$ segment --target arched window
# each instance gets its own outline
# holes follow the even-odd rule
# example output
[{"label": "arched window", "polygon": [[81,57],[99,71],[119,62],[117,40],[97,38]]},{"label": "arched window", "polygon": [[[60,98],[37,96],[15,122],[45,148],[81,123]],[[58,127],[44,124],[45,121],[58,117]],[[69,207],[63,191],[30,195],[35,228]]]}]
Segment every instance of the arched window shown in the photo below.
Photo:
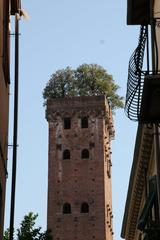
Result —
[{"label": "arched window", "polygon": [[64,118],[64,129],[70,129],[71,127],[71,118],[67,117],[69,118]]},{"label": "arched window", "polygon": [[81,128],[88,128],[88,117],[84,117],[82,118],[81,119]]},{"label": "arched window", "polygon": [[63,208],[63,214],[71,214],[71,205],[68,203],[64,203]]},{"label": "arched window", "polygon": [[81,153],[81,157],[82,159],[87,158],[89,158],[89,150],[87,149],[83,149]]},{"label": "arched window", "polygon": [[65,151],[64,149],[63,155],[63,159],[70,159],[70,152],[67,148]]},{"label": "arched window", "polygon": [[89,213],[89,207],[88,203],[84,202],[81,204],[81,213]]}]

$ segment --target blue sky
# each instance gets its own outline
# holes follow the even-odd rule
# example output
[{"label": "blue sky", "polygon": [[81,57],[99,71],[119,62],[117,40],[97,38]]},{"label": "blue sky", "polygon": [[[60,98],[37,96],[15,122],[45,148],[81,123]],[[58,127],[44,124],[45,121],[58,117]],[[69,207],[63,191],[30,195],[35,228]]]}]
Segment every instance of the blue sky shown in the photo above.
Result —
[{"label": "blue sky", "polygon": [[[74,68],[83,63],[96,63],[107,69],[108,73],[113,75],[114,80],[120,85],[119,95],[125,96],[126,92],[127,74],[128,64],[129,58],[136,46],[138,41],[139,28],[126,25],[126,17],[127,1],[123,0],[116,0],[112,1],[104,0],[57,0],[39,1],[23,0],[22,6],[28,13],[30,17],[29,22],[21,18],[20,25],[20,71],[19,104],[18,163],[17,174],[16,202],[15,217],[15,226],[17,227],[24,215],[31,211],[39,214],[38,224],[45,228],[46,224],[47,196],[47,172],[48,150],[48,127],[45,118],[45,109],[43,106],[42,92],[51,74],[57,70],[69,66]],[[128,120],[123,109],[117,111],[114,117],[114,123],[116,134],[115,140],[112,143],[112,174],[114,226],[114,239],[119,240],[127,191],[130,171],[133,155],[137,124]],[[12,159],[12,150],[10,147],[8,163],[9,174],[7,182],[7,191],[6,198],[7,199],[5,228],[9,225],[10,180],[11,176],[10,168]],[[9,144],[12,144],[13,92],[13,85],[14,77],[11,73],[10,118],[10,129]],[[10,43],[14,44],[14,38],[12,35]],[[13,63],[13,53],[11,57]]]}]

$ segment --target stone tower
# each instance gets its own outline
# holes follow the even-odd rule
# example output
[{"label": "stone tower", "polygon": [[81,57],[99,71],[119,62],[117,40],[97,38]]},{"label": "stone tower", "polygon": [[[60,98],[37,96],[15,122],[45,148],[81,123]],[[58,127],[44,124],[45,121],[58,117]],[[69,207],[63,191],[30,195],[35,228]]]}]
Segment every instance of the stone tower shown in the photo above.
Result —
[{"label": "stone tower", "polygon": [[47,103],[46,117],[49,125],[49,151],[48,186],[48,229],[51,229],[55,240],[113,240],[112,211],[111,174],[111,153],[110,142],[114,135],[111,112],[105,96],[93,96],[91,97],[79,97],[55,99],[49,100]]}]

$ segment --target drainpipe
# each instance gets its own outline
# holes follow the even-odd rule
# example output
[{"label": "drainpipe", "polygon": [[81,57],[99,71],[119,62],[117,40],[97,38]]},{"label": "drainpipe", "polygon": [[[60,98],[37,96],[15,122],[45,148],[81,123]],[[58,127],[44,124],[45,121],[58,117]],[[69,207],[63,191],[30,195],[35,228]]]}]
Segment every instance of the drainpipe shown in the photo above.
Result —
[{"label": "drainpipe", "polygon": [[15,203],[15,199],[16,181],[16,177],[17,159],[17,142],[18,124],[18,91],[19,73],[19,17],[17,13],[15,15],[15,71],[14,69],[15,73],[14,79],[15,77],[14,90],[14,117],[13,136],[13,151],[12,170],[12,175],[11,194],[11,198],[10,217],[10,233],[9,240],[13,240],[14,226],[14,221]]}]

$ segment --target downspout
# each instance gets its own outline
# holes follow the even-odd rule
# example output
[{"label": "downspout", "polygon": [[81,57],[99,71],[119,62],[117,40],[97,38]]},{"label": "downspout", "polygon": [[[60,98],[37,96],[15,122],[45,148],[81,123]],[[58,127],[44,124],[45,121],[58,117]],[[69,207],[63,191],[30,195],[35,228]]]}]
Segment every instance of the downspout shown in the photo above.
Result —
[{"label": "downspout", "polygon": [[15,199],[16,181],[16,177],[17,159],[17,146],[18,120],[18,92],[19,74],[19,16],[16,12],[15,14],[15,71],[15,76],[14,93],[14,117],[13,136],[13,153],[12,170],[12,174],[11,193],[11,198],[10,217],[10,233],[9,240],[13,240],[14,226],[14,222],[15,204]]}]

